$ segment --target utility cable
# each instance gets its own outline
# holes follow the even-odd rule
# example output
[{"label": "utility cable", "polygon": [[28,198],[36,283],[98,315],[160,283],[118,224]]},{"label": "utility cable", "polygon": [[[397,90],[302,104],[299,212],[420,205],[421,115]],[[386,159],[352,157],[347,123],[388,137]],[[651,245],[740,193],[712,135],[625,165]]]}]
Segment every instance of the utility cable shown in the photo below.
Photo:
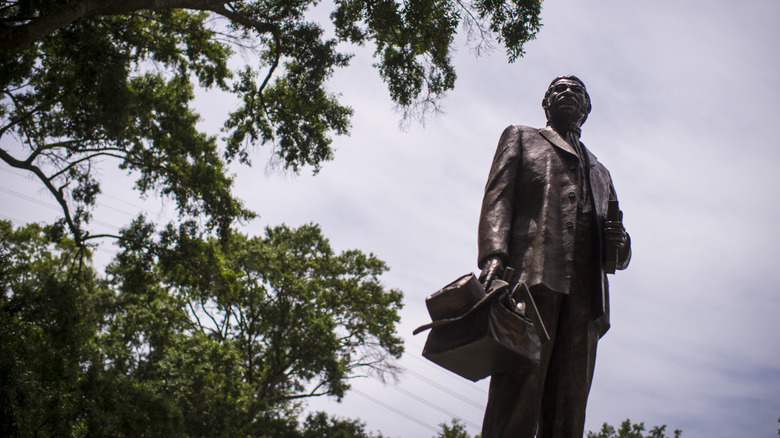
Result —
[{"label": "utility cable", "polygon": [[471,398],[466,397],[459,393],[426,377],[421,374],[414,371],[408,368],[401,366],[405,371],[405,372],[430,385],[480,410],[484,410],[484,406],[480,404],[475,402]]},{"label": "utility cable", "polygon": [[[454,374],[447,372],[449,373],[443,374],[463,385],[467,385],[471,389],[479,392],[487,396],[487,391],[477,386],[468,384],[460,378],[456,378]],[[436,369],[441,370],[438,366],[429,361],[422,358],[421,355],[414,354],[410,354],[403,357],[411,357],[420,362],[424,363],[428,366]],[[422,347],[412,342],[411,343],[408,339],[404,342],[416,348],[420,352],[422,351]]]},{"label": "utility cable", "polygon": [[480,426],[468,420],[462,418],[462,416],[452,412],[437,405],[409,391],[402,388],[396,384],[390,384],[391,387],[397,391],[431,408],[452,418],[459,418],[465,423],[470,426],[478,430],[480,429]]},{"label": "utility cable", "polygon": [[434,432],[434,433],[438,433],[440,431],[438,429],[419,419],[386,403],[383,402],[359,390],[354,388],[353,387],[350,391],[375,403],[380,406],[393,412],[409,420]]}]

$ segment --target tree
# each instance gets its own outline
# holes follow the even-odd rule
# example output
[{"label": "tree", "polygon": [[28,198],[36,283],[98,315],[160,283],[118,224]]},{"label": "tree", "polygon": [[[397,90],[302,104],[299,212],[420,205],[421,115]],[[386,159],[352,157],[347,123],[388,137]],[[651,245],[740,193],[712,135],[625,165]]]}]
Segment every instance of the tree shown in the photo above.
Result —
[{"label": "tree", "polygon": [[139,219],[121,233],[120,251],[102,279],[89,265],[89,250],[68,239],[52,239],[51,230],[33,224],[14,230],[8,222],[0,222],[0,430],[2,436],[221,436],[225,435],[310,437],[309,429],[331,432],[319,436],[363,438],[363,426],[356,421],[329,419],[324,414],[310,417],[301,429],[297,419],[300,399],[321,395],[342,396],[358,373],[374,372],[384,375],[393,372],[391,361],[402,353],[401,340],[394,334],[401,302],[400,292],[383,288],[377,277],[387,268],[378,258],[353,250],[335,254],[317,226],[309,225],[294,229],[283,226],[268,229],[265,237],[256,239],[234,233],[228,241],[193,237],[192,229],[169,227],[158,233],[147,223]]},{"label": "tree", "polygon": [[299,438],[384,438],[381,434],[375,435],[365,432],[365,426],[360,422],[356,420],[345,420],[330,418],[324,413],[320,412],[308,416],[303,426],[303,430]]},{"label": "tree", "polygon": [[[451,426],[446,423],[442,423],[439,425],[443,430],[433,438],[471,438],[471,437],[466,430],[466,426],[458,419],[451,419]],[[479,438],[481,434],[477,434],[474,438]]]},{"label": "tree", "polygon": [[83,386],[89,375],[100,367],[101,355],[96,343],[111,298],[104,284],[86,264],[89,256],[86,249],[78,250],[72,240],[55,243],[47,238],[42,227],[33,224],[14,231],[7,221],[0,221],[0,359],[0,436],[32,436],[36,430],[43,436],[68,436],[86,410],[83,400],[99,388]]},{"label": "tree", "polygon": [[[95,238],[86,227],[101,187],[96,168],[107,161],[136,176],[135,187],[142,193],[158,191],[174,200],[183,219],[194,216],[206,216],[208,228],[226,234],[232,222],[253,216],[231,193],[232,179],[225,172],[232,161],[248,164],[253,145],[271,144],[276,158],[284,168],[297,172],[306,166],[316,170],[333,156],[332,136],[348,133],[352,110],[340,104],[336,95],[327,92],[326,83],[336,69],[347,66],[351,56],[337,50],[341,44],[374,44],[379,74],[387,84],[390,96],[408,117],[431,110],[456,81],[449,54],[458,25],[464,23],[477,50],[491,43],[493,37],[505,45],[510,62],[523,55],[523,44],[534,38],[539,28],[540,0],[476,0],[469,4],[456,0],[409,0],[402,2],[379,0],[335,0],[330,16],[335,36],[327,39],[323,25],[309,20],[315,0],[245,1],[205,0],[19,0],[0,3],[0,137],[3,141],[0,157],[7,165],[32,173],[58,201],[64,215],[58,226],[67,228],[78,245]],[[240,102],[224,123],[222,139],[207,135],[195,126],[200,116],[191,108],[196,87],[233,93]],[[236,52],[254,54],[257,63],[230,70],[227,60]]]},{"label": "tree", "polygon": [[[647,434],[643,434],[645,427],[644,423],[640,423],[632,424],[628,418],[620,424],[618,431],[611,425],[604,423],[601,430],[597,433],[590,431],[587,432],[587,438],[669,438],[666,434],[666,425],[652,427]],[[682,434],[682,430],[674,430],[673,434],[673,438],[679,438]]]}]

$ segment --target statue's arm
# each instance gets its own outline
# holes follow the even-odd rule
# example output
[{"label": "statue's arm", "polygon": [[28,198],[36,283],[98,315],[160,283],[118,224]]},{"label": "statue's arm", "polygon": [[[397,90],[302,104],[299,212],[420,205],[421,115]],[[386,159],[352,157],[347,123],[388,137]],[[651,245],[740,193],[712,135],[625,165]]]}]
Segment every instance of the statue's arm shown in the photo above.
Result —
[{"label": "statue's arm", "polygon": [[482,271],[480,278],[484,283],[501,276],[505,265],[509,257],[508,251],[514,208],[516,181],[520,158],[521,146],[521,129],[517,126],[510,126],[504,130],[498,144],[486,185],[481,211],[478,232],[478,266]]},{"label": "statue's arm", "polygon": [[[626,231],[622,221],[622,211],[620,214],[621,220],[617,222],[607,222],[606,227],[606,233],[607,244],[616,246],[618,249],[618,258],[616,266],[616,269],[623,270],[627,268],[630,262],[632,253],[631,250],[631,241],[630,236]],[[617,200],[616,192],[611,181],[610,182],[610,200]]]}]

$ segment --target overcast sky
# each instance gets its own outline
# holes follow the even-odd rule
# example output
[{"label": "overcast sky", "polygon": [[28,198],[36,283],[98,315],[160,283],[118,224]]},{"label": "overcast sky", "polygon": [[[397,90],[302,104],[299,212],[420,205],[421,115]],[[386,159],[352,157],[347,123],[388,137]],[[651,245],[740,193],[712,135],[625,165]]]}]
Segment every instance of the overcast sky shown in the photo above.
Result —
[{"label": "overcast sky", "polygon": [[[509,65],[501,48],[477,59],[460,38],[455,59],[458,75],[457,87],[444,102],[446,113],[402,132],[384,86],[371,66],[370,49],[358,49],[351,67],[336,74],[329,87],[355,109],[352,136],[335,139],[336,157],[317,175],[286,176],[263,168],[263,153],[256,155],[254,169],[236,169],[238,195],[262,217],[245,226],[248,233],[260,234],[266,225],[318,222],[336,249],[359,248],[386,260],[392,270],[382,278],[386,286],[404,290],[405,306],[399,331],[407,340],[407,353],[399,363],[406,371],[397,384],[361,378],[341,404],[320,399],[310,405],[343,417],[359,417],[373,430],[395,438],[433,437],[438,424],[456,416],[464,419],[472,434],[479,430],[488,382],[471,383],[427,362],[419,356],[426,335],[410,336],[415,327],[429,321],[423,298],[460,275],[476,270],[476,231],[483,188],[500,133],[508,124],[545,125],[541,99],[552,77],[570,72],[585,80],[594,108],[583,128],[582,140],[611,172],[634,248],[630,268],[611,277],[612,329],[600,342],[595,376],[588,407],[586,430],[597,430],[604,421],[616,425],[625,419],[682,429],[684,438],[776,437],[780,412],[780,231],[780,171],[779,109],[780,101],[780,1],[665,0],[638,2],[611,0],[547,0],[543,5],[543,27],[523,58]],[[2,213],[17,222],[52,217],[51,200],[34,181],[2,167]],[[95,227],[126,223],[140,201],[121,199],[106,185]],[[202,99],[201,113],[214,134],[231,102],[212,96]],[[151,217],[175,216],[171,205]],[[106,178],[120,172],[106,167]]]}]

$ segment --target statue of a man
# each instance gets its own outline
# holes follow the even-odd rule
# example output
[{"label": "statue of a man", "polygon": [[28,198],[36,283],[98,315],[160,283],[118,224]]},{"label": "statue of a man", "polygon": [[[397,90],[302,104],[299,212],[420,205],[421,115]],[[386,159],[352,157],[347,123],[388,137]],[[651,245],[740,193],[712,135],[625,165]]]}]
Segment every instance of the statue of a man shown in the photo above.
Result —
[{"label": "statue of a man", "polygon": [[582,81],[574,76],[561,76],[552,81],[542,102],[548,121],[547,127],[539,129],[522,126],[508,126],[501,136],[486,185],[479,226],[479,255],[480,279],[486,286],[495,278],[500,278],[505,267],[512,267],[529,287],[551,339],[542,346],[540,365],[532,369],[520,369],[492,376],[481,438],[583,438],[586,404],[594,370],[597,342],[609,327],[608,287],[605,272],[605,253],[617,254],[616,269],[626,269],[630,259],[630,239],[620,220],[607,220],[608,205],[616,196],[609,172],[580,141],[580,129],[591,109],[590,98]]}]

